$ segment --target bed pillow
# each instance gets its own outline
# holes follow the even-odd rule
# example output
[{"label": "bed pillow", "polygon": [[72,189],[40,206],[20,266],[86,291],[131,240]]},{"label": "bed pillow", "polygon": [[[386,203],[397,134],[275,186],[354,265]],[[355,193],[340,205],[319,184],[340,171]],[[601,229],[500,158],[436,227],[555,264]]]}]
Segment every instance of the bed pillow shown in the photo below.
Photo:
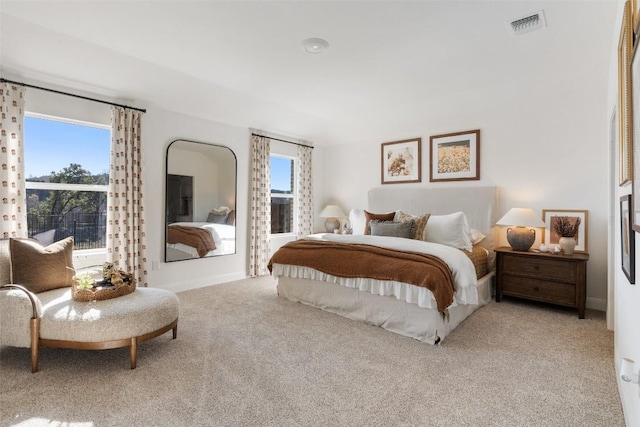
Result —
[{"label": "bed pillow", "polygon": [[73,237],[68,237],[45,247],[33,239],[10,239],[10,247],[13,279],[13,283],[22,285],[32,292],[37,293],[59,288],[71,286],[74,273],[72,255],[74,242]]},{"label": "bed pillow", "polygon": [[235,225],[236,213],[236,211],[235,210],[231,210],[228,214],[227,216],[226,223],[228,225]]},{"label": "bed pillow", "polygon": [[365,228],[366,222],[365,211],[361,209],[351,209],[349,216],[349,222],[351,226],[353,236],[354,235],[365,235]]},{"label": "bed pillow", "polygon": [[442,244],[469,251],[472,251],[471,231],[466,217],[463,212],[457,212],[447,215],[431,215],[426,225],[424,232],[424,241]]},{"label": "bed pillow", "polygon": [[369,224],[371,220],[388,221],[393,221],[395,216],[395,211],[393,212],[382,214],[371,213],[365,210],[364,212],[366,220],[365,225],[364,234],[367,235],[371,234],[370,232],[370,228]]},{"label": "bed pillow", "polygon": [[416,223],[412,218],[411,220],[402,222],[387,221],[371,220],[369,223],[371,235],[380,236],[385,236],[398,237],[412,239],[414,238],[415,228]]},{"label": "bed pillow", "polygon": [[208,214],[208,216],[206,222],[213,223],[226,224],[226,223],[228,216],[225,212],[224,214],[218,213],[214,213],[213,211]]},{"label": "bed pillow", "polygon": [[407,221],[414,220],[415,223],[414,234],[413,238],[415,239],[422,240],[423,238],[425,228],[431,214],[427,213],[419,216],[413,216],[409,214],[405,213],[401,211],[397,211],[394,218],[394,222],[403,222]]},{"label": "bed pillow", "polygon": [[470,235],[471,241],[473,245],[477,245],[478,244],[485,239],[486,236],[478,230],[473,228],[470,228]]}]

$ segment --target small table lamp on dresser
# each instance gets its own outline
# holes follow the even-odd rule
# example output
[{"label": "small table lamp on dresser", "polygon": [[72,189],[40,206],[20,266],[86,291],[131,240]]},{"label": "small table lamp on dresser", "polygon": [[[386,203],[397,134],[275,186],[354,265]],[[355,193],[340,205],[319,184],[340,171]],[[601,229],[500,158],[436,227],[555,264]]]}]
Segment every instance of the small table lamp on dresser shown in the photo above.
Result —
[{"label": "small table lamp on dresser", "polygon": [[536,233],[534,229],[526,228],[528,227],[541,228],[545,228],[545,223],[534,213],[532,209],[524,208],[511,208],[495,225],[510,226],[507,230],[507,239],[512,249],[518,251],[528,251],[535,241]]},{"label": "small table lamp on dresser", "polygon": [[325,223],[325,228],[328,233],[334,233],[335,231],[340,229],[340,223],[339,218],[343,218],[346,216],[341,209],[336,205],[327,205],[323,210],[320,215],[321,218],[326,218]]}]

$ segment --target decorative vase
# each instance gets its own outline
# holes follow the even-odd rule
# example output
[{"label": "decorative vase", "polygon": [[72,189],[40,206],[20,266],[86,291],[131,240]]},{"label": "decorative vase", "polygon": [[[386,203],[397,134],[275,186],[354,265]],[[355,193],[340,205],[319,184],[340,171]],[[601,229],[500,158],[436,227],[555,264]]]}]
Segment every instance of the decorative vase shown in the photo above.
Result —
[{"label": "decorative vase", "polygon": [[575,237],[561,237],[559,240],[559,244],[562,249],[564,254],[567,255],[572,255],[574,252],[575,247],[577,243],[576,242],[574,238]]}]

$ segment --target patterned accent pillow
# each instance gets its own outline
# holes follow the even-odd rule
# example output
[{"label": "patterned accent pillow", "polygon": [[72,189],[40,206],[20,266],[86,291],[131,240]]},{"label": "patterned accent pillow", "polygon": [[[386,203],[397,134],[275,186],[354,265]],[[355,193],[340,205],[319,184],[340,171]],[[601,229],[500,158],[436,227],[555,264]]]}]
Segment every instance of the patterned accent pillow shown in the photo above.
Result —
[{"label": "patterned accent pillow", "polygon": [[415,221],[413,220],[402,222],[385,221],[371,220],[369,224],[370,224],[371,235],[380,236],[384,236],[399,237],[411,239],[413,238],[415,230]]},{"label": "patterned accent pillow", "polygon": [[365,210],[364,212],[366,220],[365,225],[365,230],[364,234],[367,235],[371,234],[369,224],[371,220],[388,221],[393,221],[395,216],[395,212],[388,213],[384,214],[379,214],[371,213]]},{"label": "patterned accent pillow", "polygon": [[411,220],[415,220],[415,229],[413,239],[423,240],[424,231],[428,221],[431,214],[427,213],[419,216],[415,216],[405,213],[401,211],[397,211],[394,218],[394,221],[399,222],[403,222]]},{"label": "patterned accent pillow", "polygon": [[74,273],[72,255],[74,242],[73,237],[68,237],[45,247],[33,239],[10,239],[10,248],[13,279],[13,283],[22,285],[32,292],[37,293],[59,288],[71,286]]}]

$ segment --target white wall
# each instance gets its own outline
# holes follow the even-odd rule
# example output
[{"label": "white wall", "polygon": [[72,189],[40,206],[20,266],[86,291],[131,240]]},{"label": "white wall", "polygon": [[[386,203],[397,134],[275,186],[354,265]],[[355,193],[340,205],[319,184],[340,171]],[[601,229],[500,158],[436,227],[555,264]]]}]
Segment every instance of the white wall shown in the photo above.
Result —
[{"label": "white wall", "polygon": [[[379,117],[380,139],[354,142],[328,148],[328,160],[324,165],[327,194],[323,196],[336,202],[344,209],[367,207],[367,190],[380,184],[380,143],[418,137],[422,137],[422,184],[392,184],[418,186],[473,185],[478,182],[429,183],[429,136],[480,128],[481,183],[494,184],[499,188],[500,213],[504,215],[511,207],[531,207],[541,216],[543,209],[573,209],[588,210],[588,248],[591,256],[588,265],[587,306],[601,310],[606,308],[607,288],[608,126],[606,77],[608,73],[608,61],[594,61],[592,73],[580,73],[570,67],[558,69],[555,76],[540,76],[531,82],[515,79],[493,86],[479,87],[476,91],[443,99],[432,99],[417,107],[414,117]],[[402,132],[392,130],[398,128],[398,121],[402,122]]]},{"label": "white wall", "polygon": [[[615,169],[610,190],[611,203],[614,208],[613,216],[614,222],[613,233],[614,243],[611,249],[614,284],[614,312],[615,346],[614,356],[617,372],[619,372],[621,358],[630,358],[636,361],[636,370],[640,365],[640,336],[637,329],[640,324],[640,234],[635,233],[635,247],[636,285],[631,285],[621,268],[621,228],[619,219],[619,201],[621,196],[632,193],[631,184],[627,184],[622,187],[618,186],[619,168],[619,159],[617,145],[613,151],[616,155],[615,159],[611,162]],[[608,104],[609,118],[617,103],[618,85],[618,60],[617,51],[624,4],[620,1],[616,28],[611,40],[611,47],[610,70],[608,85]],[[640,426],[640,398],[638,394],[638,385],[623,382],[618,375],[617,380],[627,426]]]}]

